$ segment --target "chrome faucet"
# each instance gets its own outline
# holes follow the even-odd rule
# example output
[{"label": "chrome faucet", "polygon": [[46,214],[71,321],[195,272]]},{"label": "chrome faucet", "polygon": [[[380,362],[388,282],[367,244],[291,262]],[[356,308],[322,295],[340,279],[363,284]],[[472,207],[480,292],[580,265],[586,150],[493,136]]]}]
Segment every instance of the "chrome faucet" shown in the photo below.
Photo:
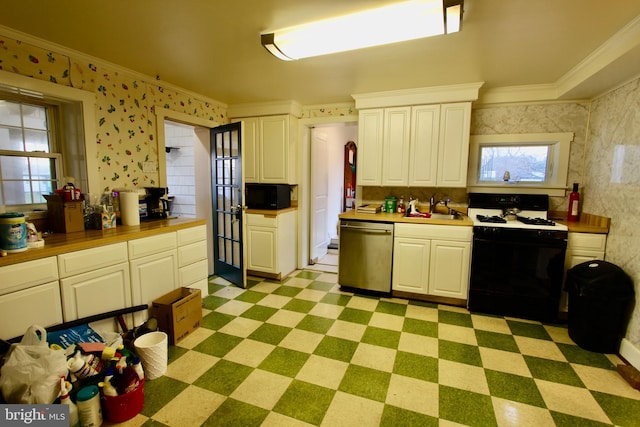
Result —
[{"label": "chrome faucet", "polygon": [[451,210],[448,206],[450,200],[449,198],[438,200],[436,200],[436,195],[435,193],[430,197],[429,202],[429,213],[434,213],[436,208],[439,204],[441,204],[446,207],[448,212],[449,212],[450,214]]}]

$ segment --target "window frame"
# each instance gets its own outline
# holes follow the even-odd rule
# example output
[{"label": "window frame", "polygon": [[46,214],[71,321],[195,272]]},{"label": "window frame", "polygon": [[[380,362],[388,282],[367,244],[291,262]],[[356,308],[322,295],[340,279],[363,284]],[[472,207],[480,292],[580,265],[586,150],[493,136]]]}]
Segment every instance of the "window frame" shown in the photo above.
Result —
[{"label": "window frame", "polygon": [[[569,169],[569,158],[571,143],[574,138],[574,132],[564,133],[538,133],[516,134],[482,135],[470,135],[470,142],[468,179],[467,186],[469,192],[492,193],[503,193],[546,194],[550,196],[565,196]],[[548,171],[547,181],[543,182],[535,182],[527,181],[517,182],[511,181],[489,182],[480,180],[480,156],[481,148],[491,146],[497,147],[502,146],[549,146]]]}]

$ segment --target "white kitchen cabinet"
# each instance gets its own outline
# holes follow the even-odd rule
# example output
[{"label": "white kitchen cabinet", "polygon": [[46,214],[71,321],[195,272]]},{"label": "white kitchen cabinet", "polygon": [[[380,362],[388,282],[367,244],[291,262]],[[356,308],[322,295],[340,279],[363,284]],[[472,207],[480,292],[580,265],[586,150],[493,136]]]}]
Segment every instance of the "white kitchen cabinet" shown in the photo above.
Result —
[{"label": "white kitchen cabinet", "polygon": [[[144,238],[128,241],[132,299],[132,305],[151,304],[153,300],[179,287],[178,257],[176,232],[171,232]],[[139,312],[134,314],[134,325],[139,325],[147,319],[147,312]]]},{"label": "white kitchen cabinet", "polygon": [[[565,258],[564,270],[566,279],[566,272],[575,266],[584,262],[595,260],[604,260],[605,256],[605,252],[607,235],[603,234],[590,233],[568,232],[567,248]],[[568,311],[568,294],[563,288],[560,305],[561,311]]]},{"label": "white kitchen cabinet", "polygon": [[29,326],[36,324],[46,327],[61,323],[63,319],[56,256],[0,267],[0,339],[7,340],[24,334]]},{"label": "white kitchen cabinet", "polygon": [[356,179],[358,186],[379,186],[382,182],[383,135],[383,127],[384,109],[378,109],[362,110],[359,112],[358,133],[358,159]]},{"label": "white kitchen cabinet", "polygon": [[411,123],[411,107],[398,107],[384,109],[382,176],[382,186],[406,186],[409,178],[407,174],[409,163],[410,129]]},{"label": "white kitchen cabinet", "polygon": [[369,186],[419,186],[466,187],[471,109],[471,102],[462,103],[440,104],[365,110],[359,111],[358,185]]},{"label": "white kitchen cabinet", "polygon": [[129,277],[127,243],[119,243],[66,253],[58,256],[58,264],[64,320],[69,321],[131,306],[131,291]]},{"label": "white kitchen cabinet", "polygon": [[245,182],[252,183],[267,183],[296,184],[296,178],[297,118],[290,115],[274,115],[276,116],[253,117],[234,120],[244,122],[244,130],[242,144],[242,152]]},{"label": "white kitchen cabinet", "polygon": [[466,187],[467,183],[467,176],[470,126],[471,106],[470,102],[462,103],[442,104],[441,109],[439,142],[438,153],[438,164],[437,185],[444,187]]},{"label": "white kitchen cabinet", "polygon": [[179,286],[184,287],[190,287],[200,289],[202,298],[208,296],[208,265],[207,254],[206,225],[176,231],[177,233],[177,250],[178,260]]},{"label": "white kitchen cabinet", "polygon": [[295,234],[297,219],[297,211],[289,211],[275,215],[247,214],[247,244],[248,248],[247,265],[248,274],[272,278],[280,280],[296,269],[296,241]]},{"label": "white kitchen cabinet", "polygon": [[417,224],[396,224],[394,230],[394,253],[392,290],[420,294],[466,300],[468,288],[470,267],[470,254],[472,234],[472,227],[466,227]]}]

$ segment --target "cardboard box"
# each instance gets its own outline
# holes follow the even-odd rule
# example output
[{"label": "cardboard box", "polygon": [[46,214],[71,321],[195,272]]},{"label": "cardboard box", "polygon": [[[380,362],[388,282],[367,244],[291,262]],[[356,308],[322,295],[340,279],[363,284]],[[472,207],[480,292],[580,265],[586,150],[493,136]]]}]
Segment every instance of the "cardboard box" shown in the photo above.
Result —
[{"label": "cardboard box", "polygon": [[200,327],[202,320],[202,312],[201,291],[198,289],[183,287],[174,290],[153,301],[149,311],[149,315],[157,318],[159,330],[167,333],[170,343],[176,345],[194,331]]},{"label": "cardboard box", "polygon": [[71,233],[71,232],[84,231],[84,220],[83,201],[79,200],[69,201],[65,201],[56,193],[51,195],[43,195],[47,201],[48,219],[49,225],[54,232]]}]

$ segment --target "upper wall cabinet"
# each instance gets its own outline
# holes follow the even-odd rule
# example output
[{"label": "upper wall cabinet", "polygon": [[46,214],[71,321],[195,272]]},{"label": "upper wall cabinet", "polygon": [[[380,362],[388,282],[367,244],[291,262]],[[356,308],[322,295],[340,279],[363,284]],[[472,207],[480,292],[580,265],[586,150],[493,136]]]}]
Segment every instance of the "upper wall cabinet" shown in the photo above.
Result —
[{"label": "upper wall cabinet", "polygon": [[250,183],[271,183],[296,184],[296,136],[298,119],[290,115],[274,115],[276,116],[252,117],[233,120],[244,122],[244,130],[242,144],[242,152],[245,182]]},{"label": "upper wall cabinet", "polygon": [[359,158],[357,184],[364,186],[425,186],[466,187],[471,107],[471,102],[398,107],[361,110],[359,114]]}]

